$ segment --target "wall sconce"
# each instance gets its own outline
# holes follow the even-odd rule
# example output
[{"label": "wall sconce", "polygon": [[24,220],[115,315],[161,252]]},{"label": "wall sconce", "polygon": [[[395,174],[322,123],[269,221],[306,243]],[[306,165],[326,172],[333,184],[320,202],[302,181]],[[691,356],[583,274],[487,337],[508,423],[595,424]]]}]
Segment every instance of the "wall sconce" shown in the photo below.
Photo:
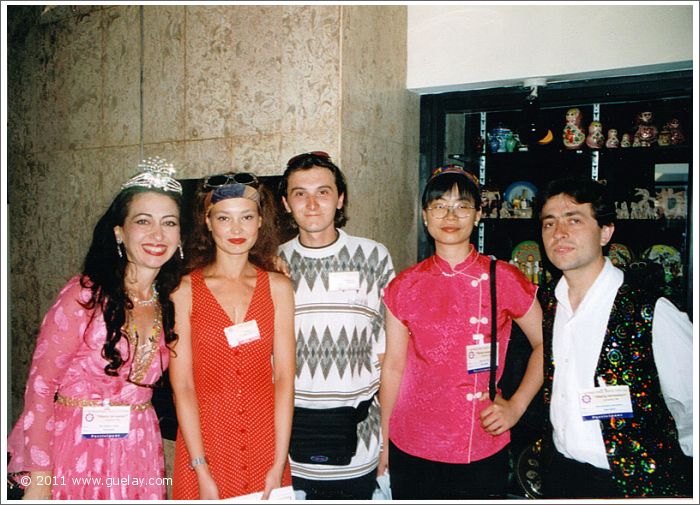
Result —
[{"label": "wall sconce", "polygon": [[548,145],[553,139],[553,134],[547,125],[543,124],[540,111],[538,92],[538,87],[545,87],[547,83],[545,78],[532,78],[524,81],[524,87],[530,87],[530,93],[527,97],[525,106],[523,110],[524,116],[524,125],[520,134],[524,141],[529,145]]}]

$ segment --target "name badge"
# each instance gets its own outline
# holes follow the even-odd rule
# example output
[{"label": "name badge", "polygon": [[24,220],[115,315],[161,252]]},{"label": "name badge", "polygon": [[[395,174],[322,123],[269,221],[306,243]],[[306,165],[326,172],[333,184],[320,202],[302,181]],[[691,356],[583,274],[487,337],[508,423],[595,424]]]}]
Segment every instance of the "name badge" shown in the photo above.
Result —
[{"label": "name badge", "polygon": [[608,419],[612,417],[621,418],[629,418],[633,417],[633,412],[630,394],[628,386],[606,386],[579,390],[579,402],[580,412],[583,420],[591,420]]},{"label": "name badge", "polygon": [[82,407],[82,418],[81,433],[83,438],[91,439],[106,438],[125,438],[129,435],[130,419],[130,406],[108,406]]},{"label": "name badge", "polygon": [[360,275],[359,271],[353,271],[349,272],[333,272],[329,273],[329,291],[356,291],[360,289]]},{"label": "name badge", "polygon": [[224,328],[225,335],[229,344],[232,348],[242,344],[244,344],[260,339],[260,333],[256,320],[249,321],[234,325]]},{"label": "name badge", "polygon": [[[466,346],[467,370],[468,374],[472,374],[490,370],[490,361],[491,346],[490,342],[485,344],[475,344]],[[498,352],[498,342],[496,345]]]}]

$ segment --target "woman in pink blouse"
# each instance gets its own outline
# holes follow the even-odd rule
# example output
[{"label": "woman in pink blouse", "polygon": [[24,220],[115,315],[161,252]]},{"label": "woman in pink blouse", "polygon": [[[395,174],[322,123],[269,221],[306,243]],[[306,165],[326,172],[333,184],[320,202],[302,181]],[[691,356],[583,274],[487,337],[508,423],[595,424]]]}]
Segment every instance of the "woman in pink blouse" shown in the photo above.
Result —
[{"label": "woman in pink blouse", "polygon": [[476,499],[505,497],[507,491],[509,430],[519,419],[542,384],[542,352],[541,309],[535,296],[536,288],[515,267],[500,261],[496,263],[497,323],[497,381],[502,375],[513,320],[521,327],[533,348],[525,375],[518,389],[508,401],[498,393],[492,402],[489,398],[491,318],[489,257],[479,254],[470,242],[471,233],[481,217],[479,184],[477,178],[456,165],[437,169],[428,182],[422,197],[422,215],[428,232],[435,242],[436,254],[402,272],[385,289],[387,345],[382,367],[380,393],[382,432],[384,444],[378,475],[390,467],[392,497],[396,499]]},{"label": "woman in pink blouse", "polygon": [[19,481],[25,485],[24,499],[121,500],[165,498],[163,447],[157,417],[151,403],[152,389],[168,366],[169,348],[177,338],[173,330],[174,310],[169,294],[179,284],[182,256],[175,253],[180,243],[180,209],[181,185],[171,177],[175,169],[156,157],[142,162],[140,173],[127,181],[95,228],[82,273],[69,280],[44,318],[32,360],[24,398],[24,410],[7,440],[11,457],[7,472],[26,472]]}]

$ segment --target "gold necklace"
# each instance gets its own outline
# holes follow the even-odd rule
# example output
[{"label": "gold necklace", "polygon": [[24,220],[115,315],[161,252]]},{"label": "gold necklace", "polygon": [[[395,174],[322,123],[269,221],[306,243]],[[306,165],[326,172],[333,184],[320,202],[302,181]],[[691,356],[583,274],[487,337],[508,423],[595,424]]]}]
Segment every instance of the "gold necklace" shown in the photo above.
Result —
[{"label": "gold necklace", "polygon": [[139,344],[139,337],[132,309],[127,311],[126,332],[127,338],[134,351],[134,356],[129,374],[129,380],[136,383],[141,383],[144,377],[150,368],[153,359],[159,348],[160,337],[162,330],[162,314],[160,304],[154,304],[154,317],[151,332],[151,334],[145,342]]}]

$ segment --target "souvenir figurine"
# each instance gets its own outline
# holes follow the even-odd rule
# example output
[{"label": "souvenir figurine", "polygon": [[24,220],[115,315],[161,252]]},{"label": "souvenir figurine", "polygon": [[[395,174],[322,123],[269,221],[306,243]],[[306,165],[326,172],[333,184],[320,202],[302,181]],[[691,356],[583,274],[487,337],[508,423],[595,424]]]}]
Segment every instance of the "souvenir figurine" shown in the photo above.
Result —
[{"label": "souvenir figurine", "polygon": [[630,216],[627,203],[623,201],[620,206],[620,210],[619,219],[628,219],[631,217]]},{"label": "souvenir figurine", "polygon": [[482,192],[482,212],[485,217],[490,217],[494,218],[498,217],[498,212],[500,205],[501,196],[500,195],[500,191],[496,190],[487,189],[485,188]]},{"label": "souvenir figurine", "polygon": [[630,202],[630,206],[629,217],[631,219],[641,219],[642,217],[639,207],[639,204],[636,202]]},{"label": "souvenir figurine", "polygon": [[668,129],[664,127],[659,133],[658,137],[657,142],[659,146],[667,146],[671,145],[671,133]]},{"label": "souvenir figurine", "polygon": [[475,152],[479,153],[483,153],[484,141],[483,137],[479,136],[474,139],[473,145]]},{"label": "souvenir figurine", "polygon": [[636,129],[634,137],[633,147],[648,147],[656,142],[658,134],[658,128],[652,123],[653,119],[653,113],[649,111],[644,111],[639,113],[636,119]]},{"label": "souvenir figurine", "polygon": [[500,210],[499,211],[499,218],[504,219],[511,218],[511,214],[508,208],[509,206],[509,202],[505,201],[504,201],[501,206]]},{"label": "souvenir figurine", "polygon": [[608,129],[608,137],[605,143],[605,148],[618,148],[620,145],[620,141],[618,137],[618,133],[617,129]]},{"label": "souvenir figurine", "polygon": [[671,144],[674,145],[682,144],[685,139],[678,119],[674,118],[666,123],[665,128],[669,130],[671,139]]},{"label": "souvenir figurine", "polygon": [[568,149],[577,149],[586,141],[586,136],[581,127],[582,114],[579,108],[572,108],[566,111],[566,124],[563,130],[563,140],[564,146]]},{"label": "souvenir figurine", "polygon": [[624,133],[622,137],[622,139],[620,145],[622,148],[626,148],[631,147],[631,138],[629,133]]},{"label": "souvenir figurine", "polygon": [[637,219],[656,219],[657,215],[655,198],[652,198],[648,189],[644,188],[635,188],[635,196],[641,197],[637,203],[636,201],[638,212]]},{"label": "souvenir figurine", "polygon": [[599,149],[603,147],[605,140],[602,131],[602,124],[598,121],[592,121],[589,126],[589,132],[586,138],[586,144],[589,148],[594,149]]}]

